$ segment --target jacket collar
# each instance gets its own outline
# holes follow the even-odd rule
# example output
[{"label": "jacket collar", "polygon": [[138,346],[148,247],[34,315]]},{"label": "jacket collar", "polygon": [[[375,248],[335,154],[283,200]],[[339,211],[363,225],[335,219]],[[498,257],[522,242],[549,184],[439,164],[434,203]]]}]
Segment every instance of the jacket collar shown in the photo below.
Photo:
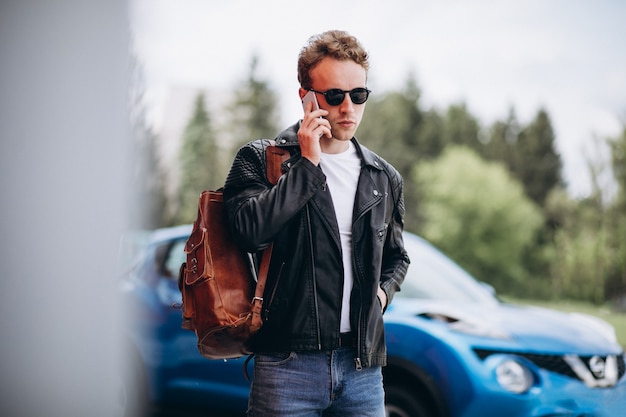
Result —
[{"label": "jacket collar", "polygon": [[[374,153],[366,147],[360,144],[354,136],[351,140],[365,165],[374,169],[381,170],[383,169],[383,163],[378,155]],[[300,120],[283,131],[275,138],[276,146],[283,147],[292,147],[299,146],[297,134],[302,120]]]}]

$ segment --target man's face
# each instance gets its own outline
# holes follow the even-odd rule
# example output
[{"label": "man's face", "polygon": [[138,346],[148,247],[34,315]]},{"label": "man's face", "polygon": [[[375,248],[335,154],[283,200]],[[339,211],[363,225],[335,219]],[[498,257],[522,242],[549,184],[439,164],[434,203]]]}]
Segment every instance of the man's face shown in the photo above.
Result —
[{"label": "man's face", "polygon": [[[365,88],[367,77],[366,71],[363,67],[351,60],[340,61],[329,57],[325,58],[310,71],[313,90],[324,92],[331,89],[339,89],[348,91],[358,87]],[[332,106],[327,103],[323,94],[316,94],[320,108],[330,112],[325,118],[330,122],[333,140],[348,141],[353,137],[361,121],[366,104],[354,104],[347,93],[342,103],[336,106]],[[324,137],[320,140],[330,140]]]}]

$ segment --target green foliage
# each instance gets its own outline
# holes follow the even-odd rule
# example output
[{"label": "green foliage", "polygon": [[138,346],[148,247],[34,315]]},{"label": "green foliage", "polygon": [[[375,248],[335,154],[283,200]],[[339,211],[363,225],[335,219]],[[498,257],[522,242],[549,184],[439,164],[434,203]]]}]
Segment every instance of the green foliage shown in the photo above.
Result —
[{"label": "green foliage", "polygon": [[625,125],[620,136],[616,138],[610,139],[608,141],[611,151],[612,170],[618,186],[618,203],[626,207],[626,125]]},{"label": "green foliage", "polygon": [[508,167],[510,171],[524,186],[526,194],[539,205],[543,206],[544,200],[553,188],[563,184],[562,175],[562,164],[560,156],[556,150],[555,137],[549,116],[545,109],[540,109],[531,123],[524,127],[520,126],[513,110],[510,111],[508,119],[503,122],[497,122],[493,125],[489,141],[484,147],[483,155],[490,160],[498,160],[504,162]]},{"label": "green foliage", "polygon": [[193,114],[184,131],[183,140],[179,155],[180,171],[180,180],[178,186],[178,208],[174,223],[179,224],[192,222],[196,219],[198,199],[203,190],[219,188],[223,183],[223,179],[221,175],[219,150],[217,146],[214,132],[206,108],[204,94],[198,94],[195,103]]},{"label": "green foliage", "polygon": [[422,149],[419,139],[419,131],[422,121],[422,113],[419,107],[420,92],[414,81],[408,80],[404,90],[397,92],[391,92],[381,95],[372,94],[366,108],[365,113],[358,132],[358,136],[362,142],[385,158],[394,161],[397,169],[402,172],[412,165],[414,158],[413,154],[422,155]]},{"label": "green foliage", "polygon": [[539,205],[543,205],[545,199],[551,190],[555,187],[563,184],[561,171],[562,167],[561,159],[555,147],[555,135],[548,114],[544,109],[540,109],[534,120],[521,131],[516,144],[516,165],[513,170],[516,176],[524,185],[528,196]]},{"label": "green foliage", "polygon": [[488,139],[483,148],[482,155],[489,160],[502,161],[506,166],[512,172],[515,165],[514,158],[514,145],[521,130],[521,127],[516,115],[514,109],[510,109],[506,120],[500,121],[496,121],[489,129]]},{"label": "green foliage", "polygon": [[255,55],[251,61],[247,79],[235,90],[235,98],[228,108],[230,114],[229,133],[233,138],[235,150],[251,140],[262,138],[268,138],[272,139],[279,133],[278,98],[276,93],[271,87],[269,82],[259,78],[257,71],[259,60]]},{"label": "green foliage", "polygon": [[625,124],[619,137],[608,140],[611,151],[612,171],[618,187],[617,194],[613,206],[608,209],[607,216],[608,230],[611,231],[609,244],[614,250],[614,257],[611,270],[605,287],[608,294],[621,294],[626,293],[626,126]]},{"label": "green foliage", "polygon": [[470,114],[465,104],[450,105],[446,113],[442,130],[442,142],[446,145],[465,145],[479,152],[483,145],[479,139],[481,129],[478,120]]},{"label": "green foliage", "polygon": [[[608,140],[612,161],[603,160],[589,166],[594,186],[593,194],[582,200],[572,199],[564,189],[561,173],[561,159],[555,147],[555,137],[547,111],[540,109],[533,120],[525,125],[519,122],[512,108],[506,118],[484,128],[463,103],[451,105],[443,111],[420,107],[421,92],[410,73],[405,86],[401,91],[372,94],[358,133],[359,140],[394,165],[405,180],[406,229],[423,235],[442,248],[477,277],[490,283],[504,294],[537,298],[573,298],[597,303],[626,293],[626,140],[626,127],[620,137]],[[220,161],[229,162],[231,158],[220,156],[210,118],[205,107],[204,98],[200,95],[185,131],[179,159],[178,211],[173,223],[189,222],[195,219],[198,195],[204,189],[221,187],[225,173]],[[277,97],[270,84],[257,76],[258,59],[253,57],[247,79],[235,90],[234,100],[224,109],[228,111],[226,130],[220,132],[220,143],[237,147],[252,139],[274,136],[279,131]],[[146,227],[152,224],[164,225],[166,203],[163,192],[163,174],[160,170],[152,135],[147,130],[138,145],[145,153],[133,179],[150,204],[137,210]],[[607,194],[598,178],[604,178],[610,167],[617,183],[617,193]]]},{"label": "green foliage", "polygon": [[[401,92],[392,92],[377,96],[373,94],[368,102],[363,119],[357,133],[359,140],[382,157],[392,163],[404,178],[404,189],[405,207],[416,207],[421,199],[418,194],[419,189],[413,180],[410,174],[417,161],[438,155],[441,151],[441,145],[438,140],[431,135],[425,136],[420,133],[424,126],[424,114],[419,105],[420,91],[412,77],[407,79],[406,87]],[[417,230],[418,219],[408,217],[407,222],[407,230]]]},{"label": "green foliage", "polygon": [[557,226],[554,235],[554,250],[557,257],[552,264],[553,293],[555,297],[590,301],[599,304],[626,292],[626,208],[624,197],[624,178],[619,175],[625,171],[623,150],[626,145],[626,128],[621,137],[608,140],[612,158],[613,170],[617,186],[617,195],[612,199],[606,195],[606,191],[600,187],[598,177],[608,168],[603,161],[590,161],[590,171],[592,175],[594,188],[590,196],[581,200],[571,199],[564,191],[551,193],[546,200],[545,209],[549,216],[556,220]]},{"label": "green foliage", "polygon": [[418,134],[421,151],[420,153],[421,159],[433,159],[439,156],[443,151],[446,145],[443,132],[446,128],[446,120],[436,109],[431,109],[423,112],[423,123],[420,127]]},{"label": "green foliage", "polygon": [[487,163],[467,147],[451,146],[446,149],[440,158],[431,162],[421,162],[414,174],[421,187],[424,200],[422,210],[426,219],[422,232],[425,237],[440,247],[478,278],[491,284],[501,292],[523,286],[526,275],[522,263],[525,250],[533,244],[535,236],[543,221],[541,211],[525,196],[521,185],[510,177],[504,166],[498,163]]},{"label": "green foliage", "polygon": [[563,192],[554,192],[549,197],[546,204],[547,213],[558,213],[560,224],[554,235],[554,243],[556,258],[552,265],[552,284],[554,297],[591,301],[597,303],[605,302],[604,279],[609,258],[609,249],[607,245],[607,231],[597,206],[592,200],[577,202],[572,200]]}]

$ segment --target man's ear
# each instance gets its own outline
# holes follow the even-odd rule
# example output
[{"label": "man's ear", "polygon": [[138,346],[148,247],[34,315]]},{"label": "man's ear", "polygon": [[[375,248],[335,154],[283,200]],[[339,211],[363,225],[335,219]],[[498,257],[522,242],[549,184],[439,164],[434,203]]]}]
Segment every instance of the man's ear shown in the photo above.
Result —
[{"label": "man's ear", "polygon": [[299,89],[299,96],[301,100],[305,95],[306,95],[308,91],[305,89],[301,87]]}]

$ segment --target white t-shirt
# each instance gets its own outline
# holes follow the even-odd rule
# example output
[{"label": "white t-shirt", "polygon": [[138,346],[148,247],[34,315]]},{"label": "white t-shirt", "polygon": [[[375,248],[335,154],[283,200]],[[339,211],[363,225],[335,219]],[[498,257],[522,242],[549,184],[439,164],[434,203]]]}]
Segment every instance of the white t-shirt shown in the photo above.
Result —
[{"label": "white t-shirt", "polygon": [[341,318],[340,332],[351,332],[349,317],[350,299],[353,283],[352,252],[352,226],[354,203],[361,166],[361,161],[353,143],[349,141],[349,148],[344,152],[337,154],[330,154],[322,153],[320,165],[326,177],[328,188],[331,194],[339,228],[343,257],[344,279]]}]

